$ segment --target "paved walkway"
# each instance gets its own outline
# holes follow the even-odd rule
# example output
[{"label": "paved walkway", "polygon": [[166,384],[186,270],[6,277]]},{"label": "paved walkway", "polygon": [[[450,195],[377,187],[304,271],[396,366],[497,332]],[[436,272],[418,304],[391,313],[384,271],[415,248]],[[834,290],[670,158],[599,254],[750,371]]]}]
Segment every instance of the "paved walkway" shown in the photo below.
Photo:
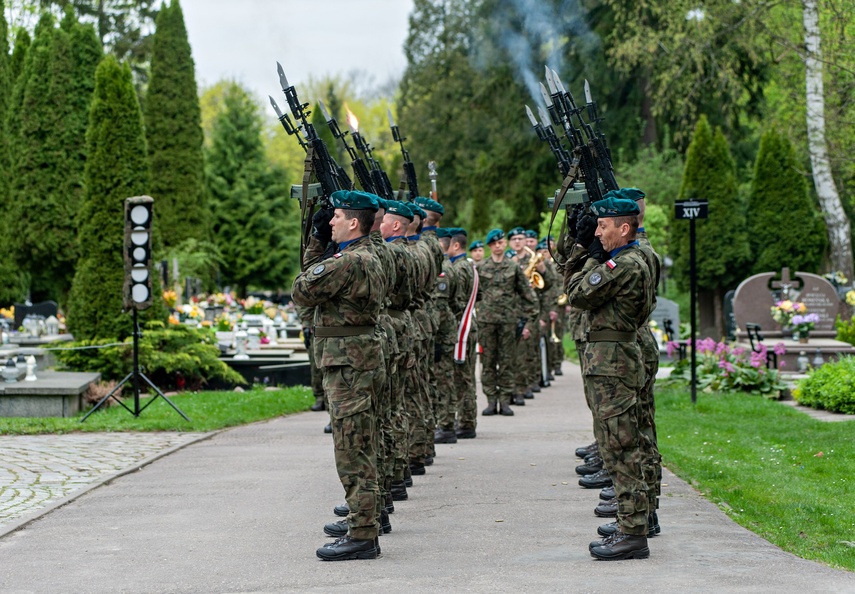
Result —
[{"label": "paved walkway", "polygon": [[330,540],[321,533],[323,524],[333,520],[332,507],[343,499],[335,471],[330,437],[320,432],[327,419],[320,413],[306,413],[224,431],[184,448],[91,491],[0,539],[0,593],[70,592],[186,593],[375,591],[442,592],[855,592],[855,575],[796,558],[737,525],[685,483],[666,471],[660,513],[663,533],[650,541],[651,555],[648,560],[605,563],[593,560],[586,549],[601,521],[592,514],[598,493],[577,486],[572,449],[590,440],[590,416],[584,404],[577,367],[565,365],[566,375],[511,417],[479,418],[478,439],[439,446],[437,461],[410,491],[409,501],[396,503],[392,533],[380,538],[384,556],[376,561],[325,563],[315,558],[315,548]]}]

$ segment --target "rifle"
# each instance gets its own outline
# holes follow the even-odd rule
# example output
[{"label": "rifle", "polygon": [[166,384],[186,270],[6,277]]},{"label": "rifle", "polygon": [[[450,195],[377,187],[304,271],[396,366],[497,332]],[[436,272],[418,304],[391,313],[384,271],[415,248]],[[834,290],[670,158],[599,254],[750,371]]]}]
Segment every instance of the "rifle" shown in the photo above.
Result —
[{"label": "rifle", "polygon": [[[394,141],[399,143],[403,159],[404,176],[406,180],[410,202],[414,202],[419,195],[416,174],[414,165],[410,158],[409,152],[405,148],[403,143],[407,139],[401,135],[399,128],[394,121],[391,109],[387,109],[387,113],[391,131]],[[400,202],[403,197],[403,193],[404,181],[402,178],[397,197]]]},{"label": "rifle", "polygon": [[364,191],[376,194],[373,182],[364,161],[360,158],[354,147],[349,144],[346,139],[347,131],[342,132],[335,118],[328,113],[323,101],[319,101],[319,106],[333,136],[341,141],[344,147],[351,159],[351,165],[355,175],[361,186]]},{"label": "rifle", "polygon": [[[282,113],[272,96],[268,97],[272,106],[287,133],[296,137],[300,145],[306,152],[305,166],[302,189],[301,210],[301,267],[304,252],[312,233],[312,219],[316,202],[323,209],[332,208],[330,197],[334,191],[352,188],[352,183],[342,168],[337,164],[308,118],[312,112],[305,109],[309,104],[300,102],[294,86],[289,84],[281,64],[277,62],[277,69],[281,86],[289,105],[294,121],[286,114]],[[309,183],[312,173],[317,178],[321,191],[319,196],[310,195]]]},{"label": "rifle", "polygon": [[526,113],[539,139],[543,142],[548,143],[549,147],[556,159],[562,177],[566,177],[570,170],[571,162],[570,154],[566,150],[561,144],[554,131],[542,107],[538,107],[543,125],[538,121],[528,105],[525,105]]},{"label": "rifle", "polygon": [[352,137],[357,148],[364,156],[370,168],[370,175],[375,192],[379,197],[389,200],[394,200],[395,196],[389,179],[386,173],[380,166],[378,162],[374,159],[371,146],[358,131],[358,121],[355,116],[348,109],[348,124],[351,130]]},{"label": "rifle", "polygon": [[603,120],[603,118],[598,117],[596,105],[592,97],[588,80],[584,80],[584,89],[589,120],[595,123],[595,132],[593,138],[589,141],[597,164],[597,168],[606,190],[618,190],[619,186],[616,181],[612,164],[610,149],[608,148],[605,136],[601,129],[600,124]]}]

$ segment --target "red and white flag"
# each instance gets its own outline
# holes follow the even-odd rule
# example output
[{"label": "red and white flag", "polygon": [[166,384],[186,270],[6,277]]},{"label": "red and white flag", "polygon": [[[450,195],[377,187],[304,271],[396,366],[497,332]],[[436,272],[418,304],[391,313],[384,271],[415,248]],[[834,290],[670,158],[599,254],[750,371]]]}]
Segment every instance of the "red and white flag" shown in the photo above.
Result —
[{"label": "red and white flag", "polygon": [[459,325],[457,336],[457,340],[454,350],[454,358],[455,362],[461,364],[466,361],[467,345],[468,338],[471,328],[475,310],[475,303],[478,291],[479,283],[479,278],[477,270],[474,263],[472,263],[474,276],[473,289]]}]

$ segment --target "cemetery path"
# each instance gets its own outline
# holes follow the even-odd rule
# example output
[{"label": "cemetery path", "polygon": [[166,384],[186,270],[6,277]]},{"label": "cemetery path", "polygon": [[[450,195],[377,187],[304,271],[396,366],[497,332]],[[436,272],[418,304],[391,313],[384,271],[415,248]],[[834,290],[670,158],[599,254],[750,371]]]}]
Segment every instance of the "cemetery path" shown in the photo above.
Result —
[{"label": "cemetery path", "polygon": [[408,501],[396,503],[392,534],[381,536],[382,557],[374,562],[326,563],[315,558],[315,548],[331,540],[323,535],[322,524],[335,520],[331,508],[344,500],[334,468],[330,437],[320,431],[328,418],[322,413],[305,413],[223,431],[175,452],[86,494],[0,539],[0,592],[175,592],[326,592],[349,585],[348,591],[471,592],[685,592],[855,592],[855,574],[798,559],[737,525],[685,483],[666,471],[660,513],[662,534],[650,540],[650,559],[603,563],[592,559],[586,549],[601,521],[592,514],[599,492],[578,487],[573,449],[591,440],[591,419],[584,402],[578,368],[565,363],[565,375],[523,407],[515,407],[516,417],[479,417],[478,439],[437,446],[438,456],[425,477],[416,477]]}]

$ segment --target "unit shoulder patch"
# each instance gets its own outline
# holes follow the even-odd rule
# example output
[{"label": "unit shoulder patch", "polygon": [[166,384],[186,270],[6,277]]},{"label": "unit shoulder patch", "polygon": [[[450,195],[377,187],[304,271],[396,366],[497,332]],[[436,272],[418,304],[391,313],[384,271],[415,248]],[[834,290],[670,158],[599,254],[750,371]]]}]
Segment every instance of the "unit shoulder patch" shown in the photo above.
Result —
[{"label": "unit shoulder patch", "polygon": [[595,286],[599,284],[602,280],[602,276],[599,272],[595,272],[588,277],[588,283],[593,286]]},{"label": "unit shoulder patch", "polygon": [[311,271],[313,275],[318,275],[322,274],[325,270],[326,268],[324,264],[319,264]]}]

